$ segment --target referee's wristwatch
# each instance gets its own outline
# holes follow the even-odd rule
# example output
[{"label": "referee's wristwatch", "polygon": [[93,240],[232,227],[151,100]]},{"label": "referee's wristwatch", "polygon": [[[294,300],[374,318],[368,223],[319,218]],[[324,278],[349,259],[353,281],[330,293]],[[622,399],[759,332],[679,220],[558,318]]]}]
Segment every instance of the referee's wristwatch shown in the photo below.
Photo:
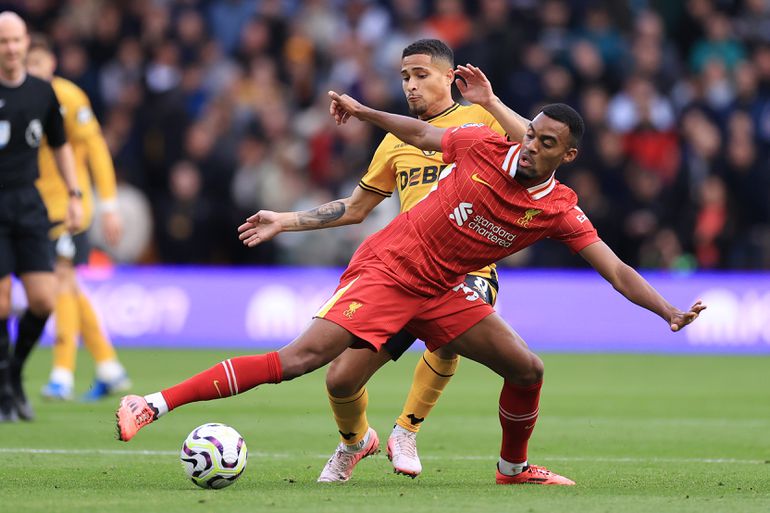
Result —
[{"label": "referee's wristwatch", "polygon": [[83,195],[81,190],[79,189],[72,189],[68,191],[69,197],[73,198],[82,199]]}]

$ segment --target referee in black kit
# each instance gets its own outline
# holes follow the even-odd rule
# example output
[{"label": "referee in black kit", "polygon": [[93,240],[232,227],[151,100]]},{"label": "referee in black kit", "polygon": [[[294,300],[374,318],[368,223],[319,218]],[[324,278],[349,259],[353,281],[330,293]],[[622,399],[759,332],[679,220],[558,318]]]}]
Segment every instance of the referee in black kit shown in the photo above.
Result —
[{"label": "referee in black kit", "polygon": [[[38,149],[44,134],[53,149],[58,168],[70,192],[67,226],[71,231],[78,227],[82,219],[81,192],[78,188],[72,151],[66,140],[60,108],[51,84],[26,74],[25,61],[29,40],[25,23],[16,13],[5,11],[0,13],[0,422],[13,422],[18,419],[31,420],[34,414],[23,391],[21,375],[25,361],[42,332],[47,319],[54,307],[56,282],[53,272],[53,253],[48,237],[49,223],[45,206],[34,185],[38,172]],[[7,320],[10,314],[11,272],[20,278],[27,296],[29,307],[19,321],[15,345],[12,354]]]}]

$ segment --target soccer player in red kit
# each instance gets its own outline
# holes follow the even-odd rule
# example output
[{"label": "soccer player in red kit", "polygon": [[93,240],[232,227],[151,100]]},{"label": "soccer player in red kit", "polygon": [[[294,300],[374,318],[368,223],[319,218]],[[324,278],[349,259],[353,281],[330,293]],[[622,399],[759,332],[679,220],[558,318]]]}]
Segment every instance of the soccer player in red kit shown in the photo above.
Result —
[{"label": "soccer player in red kit", "polygon": [[[419,120],[373,110],[346,96],[330,92],[332,114],[340,124],[352,116],[375,124],[425,151],[443,151],[445,162],[455,162],[444,171],[436,189],[412,209],[398,216],[384,229],[368,238],[354,255],[335,292],[300,336],[277,352],[229,359],[175,386],[147,396],[124,396],[116,413],[119,440],[129,441],[139,430],[171,410],[186,403],[235,395],[263,383],[275,383],[292,379],[327,364],[349,346],[362,346],[378,350],[385,341],[402,328],[430,343],[429,349],[445,346],[490,368],[504,379],[498,412],[504,436],[495,479],[498,484],[575,484],[570,480],[543,468],[527,464],[527,444],[537,417],[544,364],[498,314],[462,281],[466,273],[511,254],[547,236],[562,241],[581,255],[626,298],[661,316],[675,332],[694,321],[705,306],[698,302],[685,312],[674,307],[600,240],[588,219],[578,207],[575,193],[554,179],[553,173],[560,164],[574,160],[583,129],[582,118],[571,108],[562,104],[546,106],[530,124],[522,142],[509,142],[483,126],[473,125],[439,129]],[[239,228],[243,242],[250,247],[269,239],[280,231],[280,219],[263,220],[253,216]]]}]

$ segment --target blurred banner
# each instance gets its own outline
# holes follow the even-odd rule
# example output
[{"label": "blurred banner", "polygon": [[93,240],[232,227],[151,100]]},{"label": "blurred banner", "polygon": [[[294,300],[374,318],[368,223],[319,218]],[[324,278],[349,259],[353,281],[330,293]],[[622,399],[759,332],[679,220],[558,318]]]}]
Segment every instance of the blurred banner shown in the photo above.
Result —
[{"label": "blurred banner", "polygon": [[[645,275],[656,288],[676,306],[684,309],[700,298],[709,308],[695,324],[676,334],[658,317],[628,302],[593,271],[520,271],[504,270],[499,273],[501,288],[497,310],[536,351],[600,352],[715,353],[770,353],[770,274],[708,273],[685,276],[654,273]],[[82,270],[81,278],[102,318],[105,327],[119,347],[133,346],[265,349],[283,346],[298,334],[335,289],[341,270],[324,268],[270,268],[240,269],[135,267],[112,270]],[[23,307],[23,292],[17,282],[14,287],[14,298],[17,308]],[[49,324],[44,343],[50,343],[53,327]]]}]

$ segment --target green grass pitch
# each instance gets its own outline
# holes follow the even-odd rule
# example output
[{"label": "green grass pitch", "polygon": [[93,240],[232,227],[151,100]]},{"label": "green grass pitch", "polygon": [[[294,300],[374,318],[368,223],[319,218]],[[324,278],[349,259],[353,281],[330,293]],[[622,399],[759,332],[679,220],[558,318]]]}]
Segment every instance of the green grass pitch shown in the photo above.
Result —
[{"label": "green grass pitch", "polygon": [[[115,398],[94,404],[40,402],[38,392],[47,376],[51,351],[40,350],[31,358],[26,378],[39,418],[33,423],[0,425],[0,510],[7,512],[275,512],[501,512],[769,512],[770,506],[770,359],[764,357],[736,357],[545,354],[546,376],[538,425],[530,445],[530,462],[547,466],[576,480],[576,487],[496,486],[493,479],[500,434],[496,411],[500,380],[482,367],[466,359],[417,439],[425,471],[415,480],[395,475],[383,453],[361,462],[349,484],[321,485],[314,481],[338,440],[327,403],[321,371],[286,384],[263,386],[240,397],[183,407],[141,432],[130,444],[113,440]],[[243,434],[251,454],[243,477],[230,488],[218,491],[199,489],[186,479],[178,459],[178,449],[192,427],[213,421],[231,424]],[[148,393],[170,385],[233,354],[225,351],[124,350],[121,355],[132,376],[136,393]],[[417,354],[407,354],[400,362],[386,366],[370,383],[369,419],[384,443],[408,389]],[[78,393],[84,392],[91,374],[89,357],[81,353]]]}]

